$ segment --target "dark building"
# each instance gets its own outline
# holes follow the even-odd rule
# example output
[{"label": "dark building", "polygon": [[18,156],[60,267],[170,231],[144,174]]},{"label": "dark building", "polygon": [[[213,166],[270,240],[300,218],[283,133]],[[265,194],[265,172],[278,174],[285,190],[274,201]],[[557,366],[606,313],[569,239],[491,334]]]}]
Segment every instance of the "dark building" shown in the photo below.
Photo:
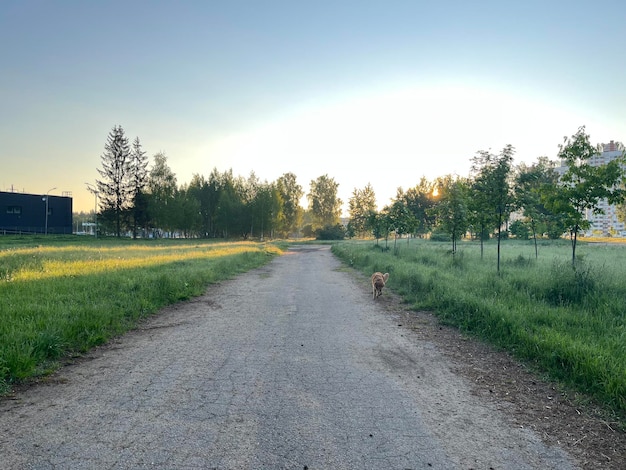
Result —
[{"label": "dark building", "polygon": [[63,196],[40,195],[0,191],[0,234],[19,233],[72,234],[72,198]]}]

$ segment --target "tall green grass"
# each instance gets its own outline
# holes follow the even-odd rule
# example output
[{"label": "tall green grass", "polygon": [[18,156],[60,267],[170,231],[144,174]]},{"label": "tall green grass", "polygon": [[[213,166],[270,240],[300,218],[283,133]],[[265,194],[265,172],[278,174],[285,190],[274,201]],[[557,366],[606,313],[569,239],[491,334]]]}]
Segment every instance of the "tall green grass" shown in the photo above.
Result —
[{"label": "tall green grass", "polygon": [[167,242],[87,241],[70,238],[71,242],[35,239],[20,240],[0,238],[0,392],[6,392],[12,384],[54,370],[60,358],[87,350],[134,327],[138,320],[155,312],[162,306],[203,294],[207,285],[264,264],[281,251],[277,245],[248,242],[234,243],[207,243],[172,241]]},{"label": "tall green grass", "polygon": [[342,242],[333,246],[333,252],[348,264],[366,274],[376,271],[390,272],[389,286],[415,308],[433,310],[443,322],[456,326],[511,352],[562,382],[601,401],[622,416],[626,413],[626,246],[582,246],[576,269],[572,269],[569,247],[566,243],[552,242],[542,244],[539,258],[535,259],[532,244],[524,242],[508,241],[503,246],[503,261],[500,276],[496,271],[495,247],[488,245],[481,261],[479,245],[470,242],[460,243],[460,251],[452,255],[447,244],[413,239],[409,245],[399,243],[397,253],[382,250],[372,242]]}]

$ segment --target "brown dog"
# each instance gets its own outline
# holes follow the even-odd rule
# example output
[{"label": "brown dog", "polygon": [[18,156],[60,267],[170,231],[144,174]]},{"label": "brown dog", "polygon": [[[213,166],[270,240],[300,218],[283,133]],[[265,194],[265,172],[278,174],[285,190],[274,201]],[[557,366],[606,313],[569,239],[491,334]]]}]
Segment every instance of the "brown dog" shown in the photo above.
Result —
[{"label": "brown dog", "polygon": [[375,299],[381,295],[382,295],[382,290],[386,283],[389,277],[389,273],[383,274],[379,272],[375,272],[371,277],[373,293],[373,298]]}]

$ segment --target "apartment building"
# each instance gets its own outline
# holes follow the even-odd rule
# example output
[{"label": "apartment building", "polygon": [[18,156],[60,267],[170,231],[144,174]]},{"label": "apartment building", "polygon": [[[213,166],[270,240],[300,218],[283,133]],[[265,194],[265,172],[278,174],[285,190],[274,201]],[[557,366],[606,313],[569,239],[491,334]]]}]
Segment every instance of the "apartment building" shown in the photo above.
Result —
[{"label": "apartment building", "polygon": [[[622,222],[618,221],[615,206],[610,204],[605,200],[600,202],[599,207],[604,210],[604,214],[594,214],[587,210],[586,217],[592,224],[590,230],[585,234],[589,236],[611,236],[626,237],[626,225]],[[613,140],[607,144],[603,144],[603,152],[593,157],[590,163],[595,166],[606,164],[622,156],[623,152]]]}]

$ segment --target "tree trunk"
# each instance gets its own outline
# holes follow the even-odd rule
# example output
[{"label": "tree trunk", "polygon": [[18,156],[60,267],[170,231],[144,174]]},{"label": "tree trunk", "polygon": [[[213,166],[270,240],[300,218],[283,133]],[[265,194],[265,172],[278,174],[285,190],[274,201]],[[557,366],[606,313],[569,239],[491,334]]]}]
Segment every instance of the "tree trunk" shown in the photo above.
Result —
[{"label": "tree trunk", "polygon": [[481,260],[483,260],[484,250],[484,240],[483,242],[484,227],[482,223],[481,222],[479,236],[480,242],[480,246]]},{"label": "tree trunk", "polygon": [[533,237],[535,250],[536,259],[538,259],[538,250],[536,233],[536,229],[534,221],[534,218],[531,223],[531,228],[533,233]]},{"label": "tree trunk", "polygon": [[498,232],[497,249],[497,271],[499,274],[500,270],[500,248],[501,234],[501,230],[502,229],[498,228]]},{"label": "tree trunk", "polygon": [[578,226],[575,226],[573,230],[570,234],[570,236],[572,247],[572,266],[575,267],[575,256],[577,240]]},{"label": "tree trunk", "polygon": [[499,222],[498,227],[497,251],[497,272],[499,275],[500,271],[500,258],[501,238],[501,231],[502,219],[502,215],[503,214],[499,213],[498,222]]}]

